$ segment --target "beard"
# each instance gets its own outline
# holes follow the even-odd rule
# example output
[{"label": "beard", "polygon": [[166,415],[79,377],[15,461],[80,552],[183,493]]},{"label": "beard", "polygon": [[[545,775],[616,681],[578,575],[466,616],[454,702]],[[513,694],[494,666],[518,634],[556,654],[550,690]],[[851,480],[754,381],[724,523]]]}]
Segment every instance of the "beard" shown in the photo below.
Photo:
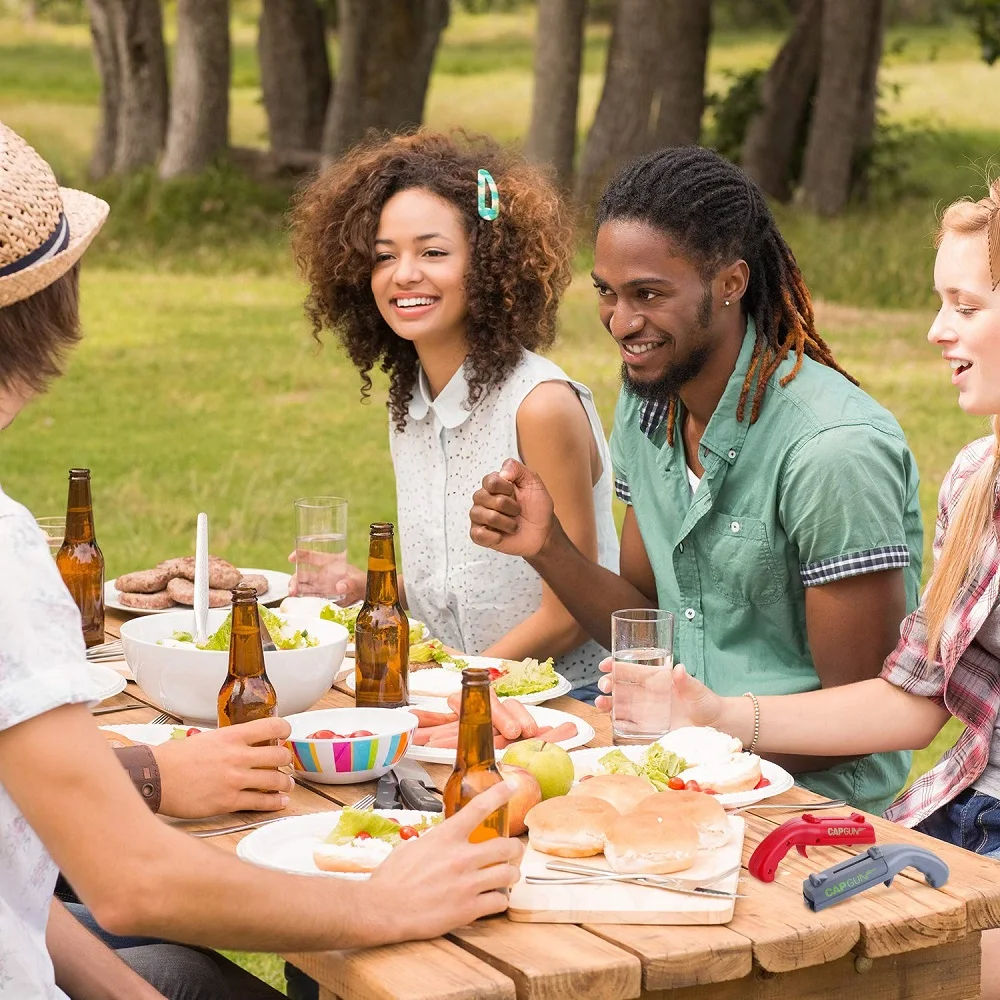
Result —
[{"label": "beard", "polygon": [[620,377],[626,391],[638,398],[648,402],[665,403],[678,395],[681,388],[701,373],[712,353],[706,331],[711,322],[712,308],[711,287],[706,287],[704,295],[699,305],[697,316],[698,326],[691,331],[691,336],[697,340],[685,357],[668,366],[659,377],[651,381],[640,381],[633,379],[626,364],[622,363]]}]

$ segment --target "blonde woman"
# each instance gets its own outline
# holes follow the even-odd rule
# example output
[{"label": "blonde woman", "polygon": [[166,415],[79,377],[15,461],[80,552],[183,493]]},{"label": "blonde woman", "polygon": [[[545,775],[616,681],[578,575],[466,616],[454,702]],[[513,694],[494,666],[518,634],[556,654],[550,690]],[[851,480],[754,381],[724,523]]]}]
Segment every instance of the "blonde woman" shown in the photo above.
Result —
[{"label": "blonde woman", "polygon": [[[803,694],[760,698],[757,719],[752,698],[720,698],[677,667],[674,676],[676,710],[694,724],[716,726],[749,742],[759,724],[757,750],[764,753],[859,754],[925,747],[952,715],[967,726],[956,744],[887,809],[887,818],[972,851],[1000,859],[1000,479],[1000,177],[981,201],[957,201],[945,211],[940,225],[934,280],[942,305],[927,336],[949,366],[961,409],[970,414],[991,417],[992,434],[970,443],[959,453],[941,488],[934,550],[935,570],[918,609],[902,622],[900,641],[877,679]],[[983,996],[1000,996],[1000,942],[995,931],[984,936]]]}]

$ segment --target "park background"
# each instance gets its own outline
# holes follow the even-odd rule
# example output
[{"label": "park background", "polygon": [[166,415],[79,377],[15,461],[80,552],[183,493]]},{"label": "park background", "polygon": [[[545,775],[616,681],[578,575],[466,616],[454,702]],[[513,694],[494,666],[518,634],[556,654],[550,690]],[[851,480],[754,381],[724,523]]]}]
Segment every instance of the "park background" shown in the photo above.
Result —
[{"label": "park background", "polygon": [[[341,494],[350,504],[349,556],[363,566],[369,522],[395,519],[395,494],[388,448],[384,379],[378,377],[370,403],[359,402],[359,377],[335,342],[318,349],[302,314],[304,291],[287,251],[286,212],[300,178],[285,169],[262,175],[245,151],[267,151],[268,127],[257,48],[261,2],[231,0],[228,141],[244,158],[215,155],[207,166],[164,180],[153,165],[93,177],[95,140],[101,123],[101,86],[84,4],[75,0],[0,0],[0,119],[29,140],[54,166],[62,184],[88,187],[109,199],[113,213],[82,268],[83,340],[49,394],[35,401],[0,439],[3,488],[39,516],[63,512],[69,467],[92,468],[96,526],[109,577],[192,551],[197,511],[209,512],[212,550],[241,565],[285,569],[293,540],[292,500],[307,494]],[[980,196],[1000,153],[1000,68],[989,65],[990,43],[966,7],[1000,18],[993,0],[872,0],[883,16],[877,115],[864,183],[833,213],[799,198],[774,203],[775,213],[817,302],[818,327],[839,361],[902,424],[920,468],[927,580],[938,486],[959,448],[988,430],[986,421],[960,412],[947,366],[925,338],[936,308],[932,274],[934,229],[939,211],[956,196]],[[429,127],[488,131],[505,142],[524,142],[532,116],[537,7],[526,0],[452,2],[434,57],[422,118]],[[700,141],[725,148],[745,105],[740,90],[771,65],[805,4],[823,0],[714,0]],[[574,280],[564,299],[554,360],[593,389],[608,434],[618,388],[619,360],[600,324],[589,273],[591,243],[583,206]],[[578,158],[602,94],[616,4],[594,0],[584,28],[577,117]],[[927,768],[958,735],[952,724],[915,760],[914,775]],[[178,5],[162,6],[168,61],[177,49]],[[248,957],[256,971],[275,982],[276,960]],[[325,38],[334,68],[342,57],[336,29]],[[678,0],[618,0],[648,5]]]}]

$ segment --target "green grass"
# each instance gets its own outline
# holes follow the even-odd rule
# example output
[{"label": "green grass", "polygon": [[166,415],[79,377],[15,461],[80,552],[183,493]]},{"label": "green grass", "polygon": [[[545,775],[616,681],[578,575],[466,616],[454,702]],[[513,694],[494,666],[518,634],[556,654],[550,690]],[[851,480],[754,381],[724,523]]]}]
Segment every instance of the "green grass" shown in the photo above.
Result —
[{"label": "green grass", "polygon": [[[85,340],[71,357],[66,375],[0,438],[3,488],[40,515],[64,510],[67,469],[84,464],[93,469],[96,525],[111,576],[191,550],[197,511],[209,512],[213,550],[241,564],[284,568],[293,540],[292,499],[309,493],[338,493],[350,498],[349,557],[363,562],[369,522],[395,518],[395,499],[387,443],[384,382],[366,407],[358,403],[358,376],[334,344],[317,351],[300,309],[304,292],[289,261],[282,219],[291,189],[255,185],[224,166],[200,178],[163,185],[147,173],[97,186],[115,209],[83,272]],[[924,524],[932,528],[938,485],[960,446],[987,428],[958,409],[939,358],[924,338],[934,310],[931,288],[932,238],[937,210],[951,199],[980,189],[983,167],[1000,149],[1000,92],[996,72],[982,65],[969,31],[937,28],[892,32],[883,80],[899,87],[886,101],[890,120],[909,130],[898,154],[906,158],[905,185],[833,220],[820,220],[780,206],[778,221],[820,303],[818,324],[842,364],[901,421],[919,463]],[[0,19],[0,117],[39,147],[65,182],[84,184],[97,115],[98,86],[85,25],[31,25]],[[533,19],[524,9],[482,18],[455,11],[440,52],[427,101],[427,122],[434,127],[461,125],[514,141],[524,137],[530,111]],[[617,390],[618,363],[597,320],[585,239],[577,261],[580,272],[564,299],[555,360],[592,387],[608,430]],[[243,2],[235,19],[231,128],[233,143],[262,145],[266,138],[255,53],[255,4]],[[775,32],[740,33],[717,32],[709,58],[710,90],[727,86],[725,74],[767,65],[781,39]],[[608,28],[588,27],[581,92],[581,138],[599,100]],[[958,726],[950,723],[928,749],[914,756],[914,775],[927,769],[956,738]],[[241,962],[277,986],[281,966],[273,956],[240,956]]]}]

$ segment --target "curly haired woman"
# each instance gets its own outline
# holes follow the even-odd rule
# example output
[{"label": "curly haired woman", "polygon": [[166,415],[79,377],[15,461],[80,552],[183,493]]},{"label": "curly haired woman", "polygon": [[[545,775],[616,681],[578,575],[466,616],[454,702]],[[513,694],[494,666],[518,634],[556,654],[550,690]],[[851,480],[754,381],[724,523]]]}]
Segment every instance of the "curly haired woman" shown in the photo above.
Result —
[{"label": "curly haired woman", "polygon": [[[543,479],[574,542],[605,566],[617,568],[617,537],[611,513],[611,462],[591,391],[535,352],[553,344],[559,297],[569,282],[572,230],[558,194],[540,172],[489,139],[423,132],[360,145],[320,176],[302,196],[295,215],[294,253],[311,289],[307,304],[317,338],[325,327],[335,332],[362,376],[362,395],[367,397],[376,364],[389,375],[390,444],[395,473],[406,604],[445,644],[466,652],[514,659],[557,657],[557,668],[578,688],[595,680],[601,652],[527,563],[476,547],[468,536],[468,500],[484,474],[515,453]],[[338,586],[348,599],[359,597],[363,576],[355,569]]]}]

